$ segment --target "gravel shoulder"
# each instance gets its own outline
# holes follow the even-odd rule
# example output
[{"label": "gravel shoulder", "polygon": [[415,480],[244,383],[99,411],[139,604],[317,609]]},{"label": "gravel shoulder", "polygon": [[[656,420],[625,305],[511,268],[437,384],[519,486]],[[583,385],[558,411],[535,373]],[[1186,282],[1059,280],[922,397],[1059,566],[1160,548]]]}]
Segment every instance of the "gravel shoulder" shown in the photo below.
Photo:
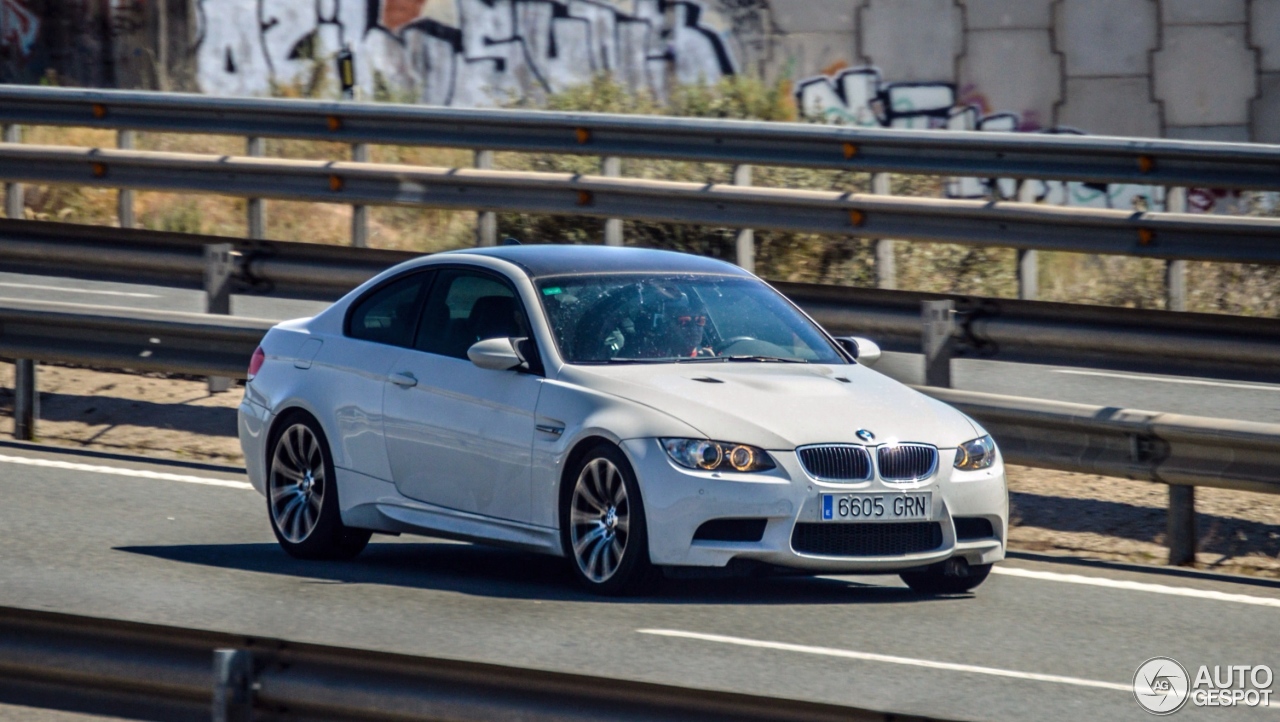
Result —
[{"label": "gravel shoulder", "polygon": [[[37,425],[38,442],[53,445],[209,463],[244,464],[236,433],[236,410],[244,391],[239,385],[224,393],[210,394],[204,381],[153,374],[130,374],[45,365],[39,368],[40,419]],[[1010,549],[1112,561],[1163,564],[1168,556],[1164,545],[1168,488],[1161,484],[1013,466],[1008,473],[1011,507]],[[1195,566],[1207,570],[1280,578],[1280,496],[1206,488],[1196,489],[1200,547]],[[0,417],[0,439],[12,439],[13,366],[0,363]]]}]

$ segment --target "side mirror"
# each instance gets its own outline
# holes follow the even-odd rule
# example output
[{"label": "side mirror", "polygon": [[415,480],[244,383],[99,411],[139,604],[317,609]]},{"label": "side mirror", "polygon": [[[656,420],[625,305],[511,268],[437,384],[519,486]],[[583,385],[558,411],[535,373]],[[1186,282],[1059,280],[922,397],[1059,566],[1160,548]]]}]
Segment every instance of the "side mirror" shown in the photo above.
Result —
[{"label": "side mirror", "polygon": [[868,339],[859,337],[836,337],[835,340],[861,364],[868,366],[874,365],[881,358],[881,349],[876,343]]},{"label": "side mirror", "polygon": [[502,371],[509,370],[521,365],[524,361],[517,352],[512,338],[493,338],[480,341],[472,345],[467,352],[468,357],[475,365],[486,369]]}]

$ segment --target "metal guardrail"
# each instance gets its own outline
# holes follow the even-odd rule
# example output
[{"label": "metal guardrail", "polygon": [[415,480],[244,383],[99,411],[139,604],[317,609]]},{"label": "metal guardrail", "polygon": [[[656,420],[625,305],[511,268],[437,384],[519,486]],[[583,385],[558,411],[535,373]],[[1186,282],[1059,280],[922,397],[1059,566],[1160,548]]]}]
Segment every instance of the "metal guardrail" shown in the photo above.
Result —
[{"label": "metal guardrail", "polygon": [[86,225],[0,219],[0,265],[8,272],[188,288],[203,288],[206,269],[205,246],[231,244],[234,255],[233,290],[237,293],[266,294],[292,298],[334,300],[390,266],[422,255],[414,252],[356,248],[299,242],[282,242]]},{"label": "metal guardrail", "polygon": [[[1280,425],[1200,418],[923,387],[923,391],[964,410],[989,427],[1008,459],[1020,464],[1181,484],[1280,493]],[[248,358],[273,322],[229,316],[97,307],[66,303],[23,301],[0,298],[0,356],[124,368],[244,377]]]},{"label": "metal guardrail", "polygon": [[[1280,381],[1280,320],[1273,319],[1105,307],[795,283],[773,284],[832,333],[870,336],[888,350],[919,352],[922,332],[921,301],[952,299],[957,310],[955,354],[960,357],[1225,378]],[[291,242],[275,242],[43,222],[0,220],[0,263],[8,271],[195,288],[200,288],[206,276],[205,246],[230,244],[235,253],[232,279],[236,292],[331,301],[388,267],[420,254]]]},{"label": "metal guardrail", "polygon": [[117,308],[0,298],[0,357],[38,361],[82,364],[103,367],[244,378],[250,357],[263,336],[276,322],[222,315]]},{"label": "metal guardrail", "polygon": [[556,214],[939,242],[1008,246],[1017,248],[1235,262],[1280,263],[1280,219],[1054,207],[1033,204],[915,198],[545,173],[492,171],[355,163],[254,158],[11,144],[0,144],[0,177],[14,181],[55,183],[161,191],[214,193],[244,197],[364,205],[417,205],[455,209]]},{"label": "metal guardrail", "polygon": [[915,387],[920,391],[958,408],[981,422],[997,441],[1005,460],[1016,464],[1179,485],[1206,486],[1274,494],[1280,493],[1280,425],[1014,397],[933,387]]},{"label": "metal guardrail", "polygon": [[887,350],[920,353],[923,327],[921,309],[925,301],[952,300],[956,311],[953,355],[962,358],[1086,367],[1164,374],[1280,382],[1280,319],[1098,306],[793,283],[773,283],[778,290],[792,299],[832,334],[868,336]]},{"label": "metal guardrail", "polygon": [[1062,135],[967,132],[931,132],[854,128],[806,124],[510,110],[469,110],[419,106],[300,100],[219,98],[185,94],[0,86],[0,124],[52,125],[323,140],[345,143],[371,143],[673,159],[733,164],[793,166],[868,171],[1008,178],[1028,178],[1280,191],[1280,146]]},{"label": "metal guardrail", "polygon": [[460,722],[614,721],[655,722],[697,720],[711,722],[925,722],[925,718],[834,705],[459,661],[301,643],[291,641],[0,607],[0,699],[17,696],[24,704],[96,711],[112,708],[144,718],[241,722],[284,712],[289,718],[386,722],[427,719]]}]

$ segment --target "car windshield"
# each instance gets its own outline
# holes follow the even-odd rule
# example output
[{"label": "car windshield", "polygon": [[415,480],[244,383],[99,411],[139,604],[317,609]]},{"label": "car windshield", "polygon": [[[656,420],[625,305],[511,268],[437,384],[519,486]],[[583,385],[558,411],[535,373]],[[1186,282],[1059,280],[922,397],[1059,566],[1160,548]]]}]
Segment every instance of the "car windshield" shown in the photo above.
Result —
[{"label": "car windshield", "polygon": [[599,274],[539,279],[538,287],[556,341],[564,361],[575,364],[688,362],[781,362],[838,364],[847,363],[819,329],[776,292],[756,279],[729,276],[650,274]]}]

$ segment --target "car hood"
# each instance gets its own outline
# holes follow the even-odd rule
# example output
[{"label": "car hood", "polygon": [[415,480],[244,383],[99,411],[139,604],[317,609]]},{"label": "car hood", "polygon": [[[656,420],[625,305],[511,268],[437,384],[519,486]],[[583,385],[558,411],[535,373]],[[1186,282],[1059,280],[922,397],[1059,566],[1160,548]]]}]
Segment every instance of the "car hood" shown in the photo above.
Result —
[{"label": "car hood", "polygon": [[711,439],[756,445],[770,450],[786,450],[812,443],[867,443],[855,434],[862,428],[875,434],[871,444],[911,440],[951,448],[979,434],[963,413],[861,365],[836,366],[776,363],[689,363],[685,364],[622,364],[603,366],[565,366],[559,376],[563,380],[654,408],[684,421]]}]

